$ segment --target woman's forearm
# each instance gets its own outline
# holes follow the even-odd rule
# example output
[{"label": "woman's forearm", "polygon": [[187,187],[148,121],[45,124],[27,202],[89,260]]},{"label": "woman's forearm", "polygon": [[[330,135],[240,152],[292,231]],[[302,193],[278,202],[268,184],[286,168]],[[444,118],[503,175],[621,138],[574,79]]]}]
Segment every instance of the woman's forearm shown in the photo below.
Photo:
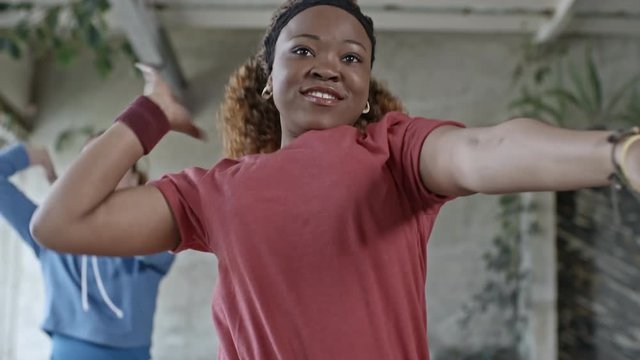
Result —
[{"label": "woman's forearm", "polygon": [[559,128],[531,119],[514,119],[493,127],[470,129],[465,129],[467,138],[458,158],[465,169],[461,180],[470,191],[493,194],[526,191],[558,191],[607,185],[609,175],[613,172],[612,155],[613,145],[607,141],[610,131],[578,131]]},{"label": "woman's forearm", "polygon": [[176,224],[166,199],[156,187],[149,185],[116,190],[121,179],[143,154],[148,153],[168,131],[173,130],[201,138],[203,134],[191,121],[188,111],[175,100],[167,83],[152,68],[140,65],[145,77],[145,96],[139,98],[130,105],[111,128],[88,145],[60,180],[56,182],[51,193],[32,218],[31,229],[36,239],[49,248],[63,252],[118,256],[145,255],[173,249],[178,245],[180,238]]},{"label": "woman's forearm", "polygon": [[476,193],[497,194],[528,191],[558,191],[605,185],[609,183],[608,177],[613,171],[612,155],[613,145],[607,141],[611,131],[585,131],[571,130],[555,127],[533,119],[520,118],[508,121],[495,126],[462,129],[454,127],[445,127],[437,130],[425,140],[421,162],[421,173],[426,186],[435,192],[445,195],[465,195]]},{"label": "woman's forearm", "polygon": [[135,134],[125,125],[116,123],[99,138],[85,148],[64,175],[55,183],[50,195],[35,213],[32,223],[32,229],[37,238],[47,243],[47,240],[53,238],[52,234],[64,233],[64,228],[71,226],[86,217],[113,193],[118,183],[128,170],[143,154],[142,147]]}]

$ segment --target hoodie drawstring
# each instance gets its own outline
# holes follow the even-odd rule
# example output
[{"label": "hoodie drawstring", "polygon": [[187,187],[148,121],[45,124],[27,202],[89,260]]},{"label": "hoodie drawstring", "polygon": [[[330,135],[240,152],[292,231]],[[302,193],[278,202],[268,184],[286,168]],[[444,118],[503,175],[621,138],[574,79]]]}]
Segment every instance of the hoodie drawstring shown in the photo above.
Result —
[{"label": "hoodie drawstring", "polygon": [[[98,265],[97,256],[92,256],[92,263],[94,275],[95,276],[99,291],[104,301],[113,313],[120,319],[124,318],[124,314],[122,310],[117,307],[112,301],[108,295],[104,286],[99,269]],[[88,299],[87,280],[87,259],[86,255],[83,255],[82,260],[82,274],[81,272],[82,280],[81,288],[82,296],[82,305],[85,312],[89,309]]]},{"label": "hoodie drawstring", "polygon": [[81,292],[82,308],[86,313],[89,309],[88,299],[87,286],[87,259],[86,255],[82,255],[81,274]]}]

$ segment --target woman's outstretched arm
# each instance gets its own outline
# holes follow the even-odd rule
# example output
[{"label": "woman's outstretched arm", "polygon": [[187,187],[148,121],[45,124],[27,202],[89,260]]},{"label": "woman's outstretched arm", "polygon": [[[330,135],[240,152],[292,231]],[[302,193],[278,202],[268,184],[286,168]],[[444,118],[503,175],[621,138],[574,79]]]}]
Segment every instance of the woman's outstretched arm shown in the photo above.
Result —
[{"label": "woman's outstretched arm", "polygon": [[[519,118],[491,127],[465,129],[447,126],[435,130],[424,142],[421,153],[420,170],[423,182],[430,190],[438,194],[458,196],[476,193],[496,194],[529,191],[558,191],[607,185],[609,176],[614,170],[612,159],[613,145],[607,141],[611,131],[585,131],[562,129],[533,119]],[[633,185],[638,190],[640,175],[638,170],[640,151],[640,141],[630,147],[624,166]]]},{"label": "woman's outstretched arm", "polygon": [[[180,241],[178,231],[168,204],[159,190],[152,186],[144,186],[115,191],[118,182],[139,158],[143,156],[144,149],[136,133],[129,126],[117,121],[102,135],[86,147],[65,174],[55,183],[51,193],[34,215],[30,226],[34,237],[45,246],[61,252],[122,256],[150,254],[173,249]],[[147,102],[147,106],[156,107],[152,121],[168,121],[172,130],[183,132],[195,137],[201,137],[201,131],[191,123],[188,113],[172,96],[168,86],[151,68],[142,67],[145,78],[145,95],[153,102]]]}]

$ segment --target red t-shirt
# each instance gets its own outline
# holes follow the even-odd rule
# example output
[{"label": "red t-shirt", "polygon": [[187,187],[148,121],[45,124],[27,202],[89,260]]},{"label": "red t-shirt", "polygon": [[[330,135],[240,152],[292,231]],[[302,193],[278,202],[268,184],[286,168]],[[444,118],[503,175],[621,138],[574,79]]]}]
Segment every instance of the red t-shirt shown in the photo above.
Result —
[{"label": "red t-shirt", "polygon": [[429,359],[427,337],[425,287],[426,277],[426,245],[439,209],[447,199],[432,194],[422,184],[419,169],[419,157],[423,141],[432,130],[441,125],[460,125],[456,123],[409,117],[400,113],[390,113],[379,122],[368,126],[365,134],[350,126],[306,132],[281,149],[271,154],[250,155],[237,160],[223,160],[211,169],[192,168],[152,182],[166,197],[180,232],[182,242],[176,251],[191,249],[215,253],[218,259],[219,273],[212,306],[213,316],[220,342],[219,359],[349,359]]}]

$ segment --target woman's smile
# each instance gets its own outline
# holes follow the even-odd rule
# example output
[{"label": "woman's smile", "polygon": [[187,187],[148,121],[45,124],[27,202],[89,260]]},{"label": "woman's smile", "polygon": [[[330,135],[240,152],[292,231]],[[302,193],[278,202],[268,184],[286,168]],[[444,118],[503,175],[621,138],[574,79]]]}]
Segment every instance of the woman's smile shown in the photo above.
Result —
[{"label": "woman's smile", "polygon": [[334,106],[338,104],[345,99],[346,96],[341,92],[335,88],[324,86],[314,86],[302,90],[300,93],[304,96],[304,98],[314,104],[321,106]]}]

